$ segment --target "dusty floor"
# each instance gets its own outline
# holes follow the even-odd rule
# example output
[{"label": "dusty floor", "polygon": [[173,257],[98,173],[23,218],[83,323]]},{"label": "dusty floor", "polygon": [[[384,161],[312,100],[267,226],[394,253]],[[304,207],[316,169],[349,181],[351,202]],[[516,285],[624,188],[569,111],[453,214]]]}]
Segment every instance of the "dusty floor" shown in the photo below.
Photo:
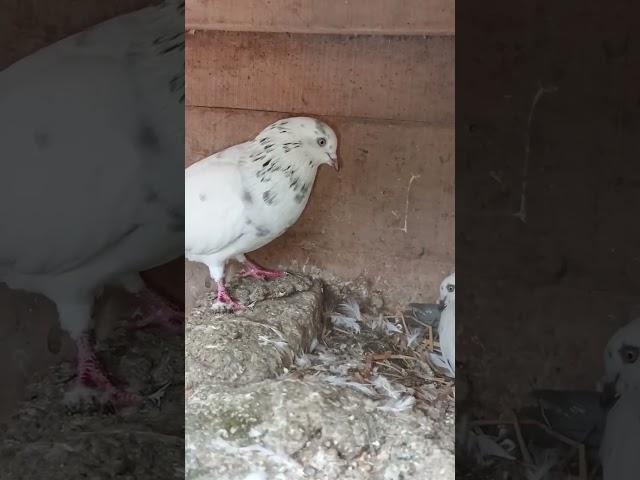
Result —
[{"label": "dusty floor", "polygon": [[[319,281],[294,274],[273,282],[244,281],[230,288],[242,302],[257,302],[252,309],[237,314],[216,314],[209,309],[213,299],[210,294],[201,297],[186,321],[186,477],[191,480],[282,479],[386,479],[453,478],[454,390],[450,382],[436,376],[407,353],[401,324],[372,313],[377,302],[365,304],[365,285],[325,289]],[[342,314],[355,316],[351,322],[324,316],[347,294],[355,301]],[[364,314],[352,311],[361,302]]]}]

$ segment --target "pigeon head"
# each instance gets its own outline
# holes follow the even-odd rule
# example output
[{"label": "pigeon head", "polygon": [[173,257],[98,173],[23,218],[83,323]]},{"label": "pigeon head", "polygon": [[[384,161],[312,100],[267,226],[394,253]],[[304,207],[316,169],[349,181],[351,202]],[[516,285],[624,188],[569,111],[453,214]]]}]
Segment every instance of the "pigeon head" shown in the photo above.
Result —
[{"label": "pigeon head", "polygon": [[441,309],[443,309],[447,305],[455,302],[455,273],[452,273],[443,280],[440,286],[440,296],[439,300]]},{"label": "pigeon head", "polygon": [[640,388],[640,362],[638,359],[640,352],[640,319],[636,319],[619,330],[612,336],[607,345],[604,356],[605,370],[604,388],[614,392],[619,395],[625,391]]},{"label": "pigeon head", "polygon": [[262,146],[267,153],[274,152],[285,162],[289,160],[295,167],[297,163],[315,169],[321,165],[326,164],[331,166],[338,171],[340,167],[337,156],[337,137],[334,131],[325,123],[313,118],[305,117],[294,117],[280,120],[265,128],[256,139]]}]

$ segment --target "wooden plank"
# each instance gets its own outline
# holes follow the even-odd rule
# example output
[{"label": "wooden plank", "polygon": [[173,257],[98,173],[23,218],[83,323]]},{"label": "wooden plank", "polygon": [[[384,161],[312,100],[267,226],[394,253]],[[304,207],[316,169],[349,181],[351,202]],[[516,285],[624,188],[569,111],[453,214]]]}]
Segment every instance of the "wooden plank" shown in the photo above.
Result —
[{"label": "wooden plank", "polygon": [[454,119],[454,37],[403,37],[311,35],[223,32],[197,32],[187,36],[186,62],[187,66],[187,105],[302,113],[313,112],[323,115],[419,121],[452,126]]},{"label": "wooden plank", "polygon": [[[280,266],[307,271],[315,267],[343,279],[353,279],[361,275],[371,280],[374,288],[384,291],[390,306],[410,301],[434,300],[441,280],[454,266],[454,127],[434,126],[425,124],[323,117],[336,131],[340,140],[338,153],[343,167],[339,173],[327,168],[320,169],[311,199],[301,219],[286,234],[258,252],[255,258],[272,267]],[[186,162],[190,164],[226,147],[251,138],[269,123],[285,116],[277,113],[188,107],[186,115],[187,127]],[[193,271],[186,272],[187,278],[196,278],[197,285],[187,285],[185,289],[191,297],[204,287],[202,272],[194,275]]]},{"label": "wooden plank", "polygon": [[3,3],[3,10],[0,19],[0,70],[8,66],[23,57],[55,42],[113,17],[159,3],[159,0],[114,0],[107,2],[99,0],[59,0],[55,2],[48,0],[8,0]]},{"label": "wooden plank", "polygon": [[272,0],[266,3],[261,0],[191,0],[187,2],[186,15],[186,29],[268,32],[351,34],[431,35],[453,35],[455,31],[455,0],[405,0],[401,2],[386,0]]}]

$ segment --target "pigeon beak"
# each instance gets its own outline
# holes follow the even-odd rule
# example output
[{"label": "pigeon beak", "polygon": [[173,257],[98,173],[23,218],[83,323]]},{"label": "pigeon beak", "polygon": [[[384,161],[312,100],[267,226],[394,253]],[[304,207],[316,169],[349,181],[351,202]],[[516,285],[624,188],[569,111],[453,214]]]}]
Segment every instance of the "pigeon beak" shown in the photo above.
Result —
[{"label": "pigeon beak", "polygon": [[337,171],[341,170],[340,169],[340,164],[338,159],[336,156],[335,158],[327,154],[329,156],[330,160],[330,165]]},{"label": "pigeon beak", "polygon": [[438,307],[439,311],[443,311],[444,310],[446,305],[444,300],[439,300]]}]

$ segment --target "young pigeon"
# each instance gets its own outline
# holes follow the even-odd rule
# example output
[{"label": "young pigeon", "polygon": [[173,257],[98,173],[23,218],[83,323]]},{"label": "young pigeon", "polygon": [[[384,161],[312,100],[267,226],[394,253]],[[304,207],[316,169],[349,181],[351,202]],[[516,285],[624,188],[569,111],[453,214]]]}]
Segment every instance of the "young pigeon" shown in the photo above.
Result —
[{"label": "young pigeon", "polygon": [[225,286],[225,265],[230,258],[245,264],[241,275],[262,279],[278,278],[284,273],[267,270],[248,260],[244,255],[267,244],[282,234],[297,221],[306,206],[319,166],[325,163],[339,170],[337,155],[337,138],[331,127],[316,119],[301,116],[280,120],[267,127],[252,140],[231,147],[197,162],[185,170],[185,256],[190,260],[203,263],[208,266],[211,276],[217,285],[217,297],[213,309],[237,310],[244,307],[230,296]]},{"label": "young pigeon", "polygon": [[430,356],[431,361],[438,367],[443,369],[450,377],[455,378],[455,276],[455,272],[445,278],[440,285],[440,303],[442,310],[438,327],[439,341],[440,345],[441,355],[433,353]]},{"label": "young pigeon", "polygon": [[600,451],[604,480],[637,480],[640,469],[640,457],[637,452],[640,444],[640,363],[638,359],[640,352],[640,318],[617,330],[608,343],[604,353],[605,373],[605,391],[611,391],[615,397],[615,403],[611,408],[607,415],[604,435]]},{"label": "young pigeon", "polygon": [[[92,305],[105,284],[118,284],[143,295],[145,287],[138,273],[181,256],[184,234],[184,193],[179,178],[184,156],[184,2],[170,1],[115,18],[53,44],[18,61],[0,73],[0,143],[5,161],[0,172],[0,216],[3,225],[0,240],[0,280],[10,287],[43,294],[55,303],[62,327],[73,337],[78,350],[78,377],[81,384],[99,389],[101,400],[117,405],[139,400],[138,396],[115,386],[100,365],[89,336]],[[158,297],[152,298],[154,317],[158,319]],[[177,313],[164,306],[167,321]]]}]

